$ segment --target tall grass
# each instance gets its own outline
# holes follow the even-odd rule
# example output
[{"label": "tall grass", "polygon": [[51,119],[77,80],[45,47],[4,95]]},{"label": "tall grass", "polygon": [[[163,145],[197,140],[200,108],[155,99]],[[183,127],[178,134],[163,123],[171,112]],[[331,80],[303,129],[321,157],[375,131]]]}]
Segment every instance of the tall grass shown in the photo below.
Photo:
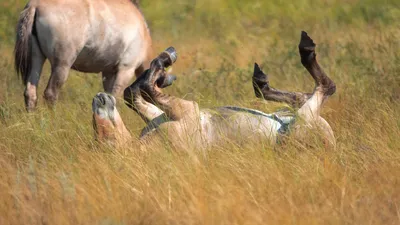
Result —
[{"label": "tall grass", "polygon": [[[317,44],[317,54],[322,66],[337,84],[337,93],[328,100],[322,114],[332,126],[337,139],[337,149],[333,152],[311,138],[309,144],[295,140],[275,148],[261,143],[242,146],[229,144],[209,149],[205,154],[197,152],[190,154],[174,151],[163,146],[145,153],[133,147],[122,152],[100,146],[94,141],[91,123],[91,99],[102,87],[99,75],[72,72],[55,109],[48,109],[41,98],[37,112],[26,114],[23,104],[23,86],[13,70],[12,52],[15,35],[14,29],[17,18],[26,1],[0,1],[0,224],[259,224],[400,224],[400,32],[398,24],[400,17],[400,4],[397,0],[375,1],[338,0],[258,1],[216,0],[190,1],[141,1],[143,11],[151,28],[155,51],[160,51],[171,45],[177,48],[179,58],[174,70],[179,79],[166,91],[175,95],[198,101],[201,107],[211,107],[219,105],[238,105],[271,111],[284,105],[256,100],[251,85],[252,65],[256,60],[270,76],[271,84],[280,89],[303,91],[312,91],[313,82],[299,61],[297,46],[301,30],[306,30]],[[121,107],[120,111],[127,127],[137,136],[144,124],[137,115],[126,107]],[[47,64],[41,79],[39,91],[41,96],[48,79],[49,69]]]}]

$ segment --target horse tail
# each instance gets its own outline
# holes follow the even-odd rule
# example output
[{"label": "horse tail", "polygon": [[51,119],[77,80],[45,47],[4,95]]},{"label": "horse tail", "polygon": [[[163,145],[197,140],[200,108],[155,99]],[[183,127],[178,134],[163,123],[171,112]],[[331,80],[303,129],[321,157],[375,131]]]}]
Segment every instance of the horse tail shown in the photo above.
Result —
[{"label": "horse tail", "polygon": [[26,84],[32,65],[31,66],[32,48],[32,34],[33,26],[35,18],[36,8],[32,6],[28,3],[23,10],[20,15],[17,26],[16,32],[17,36],[14,50],[15,64],[15,69],[18,75],[20,75],[25,85]]}]

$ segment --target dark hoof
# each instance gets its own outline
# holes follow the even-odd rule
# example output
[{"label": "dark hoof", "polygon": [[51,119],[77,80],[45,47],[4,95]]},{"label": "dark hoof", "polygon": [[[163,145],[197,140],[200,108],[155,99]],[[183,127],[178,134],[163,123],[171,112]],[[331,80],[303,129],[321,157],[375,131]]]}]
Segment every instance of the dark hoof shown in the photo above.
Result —
[{"label": "dark hoof", "polygon": [[257,81],[257,83],[261,84],[259,85],[264,85],[269,83],[268,76],[269,75],[267,75],[262,71],[257,63],[255,63],[254,68],[253,77],[253,81]]},{"label": "dark hoof", "polygon": [[96,95],[93,99],[92,104],[92,111],[97,113],[98,109],[102,109],[113,110],[116,104],[116,100],[112,95],[102,92],[101,92],[97,94]]},{"label": "dark hoof", "polygon": [[172,46],[168,48],[164,51],[167,53],[168,53],[172,62],[172,64],[176,62],[178,55],[177,57],[177,53],[174,47],[172,47]]},{"label": "dark hoof", "polygon": [[302,30],[301,35],[301,39],[298,47],[300,51],[314,51],[316,46],[316,45],[313,41],[304,30],[303,32]]},{"label": "dark hoof", "polygon": [[164,88],[169,86],[173,84],[172,83],[178,78],[176,76],[172,75],[165,75],[167,76],[163,76],[158,79],[157,79],[156,83],[157,81],[157,86],[160,88]]},{"label": "dark hoof", "polygon": [[301,62],[304,64],[306,64],[312,60],[316,57],[315,50],[316,45],[313,41],[304,30],[301,33],[301,38],[298,48],[299,46],[299,50],[301,58]]},{"label": "dark hoof", "polygon": [[263,98],[263,95],[262,90],[268,90],[270,89],[269,84],[268,75],[267,75],[262,71],[257,63],[255,63],[254,66],[254,70],[252,79],[253,81],[253,87],[257,98]]}]

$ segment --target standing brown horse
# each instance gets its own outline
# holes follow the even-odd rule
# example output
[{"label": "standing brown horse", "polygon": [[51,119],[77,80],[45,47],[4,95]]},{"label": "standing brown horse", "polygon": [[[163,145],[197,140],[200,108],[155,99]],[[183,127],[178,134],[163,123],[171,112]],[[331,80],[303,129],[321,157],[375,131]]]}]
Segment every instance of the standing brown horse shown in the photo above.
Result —
[{"label": "standing brown horse", "polygon": [[17,27],[17,38],[15,46],[15,66],[17,73],[21,74],[23,80],[26,87],[24,95],[26,109],[31,112],[37,105],[37,89],[43,65],[46,59],[49,59],[51,66],[51,76],[43,96],[49,104],[54,104],[58,98],[59,90],[66,81],[71,68],[78,71],[90,73],[97,73],[102,72],[104,90],[116,96],[121,96],[124,90],[129,84],[135,73],[139,76],[143,71],[143,66],[151,50],[151,38],[147,24],[135,1],[123,0],[30,0],[21,14]]}]

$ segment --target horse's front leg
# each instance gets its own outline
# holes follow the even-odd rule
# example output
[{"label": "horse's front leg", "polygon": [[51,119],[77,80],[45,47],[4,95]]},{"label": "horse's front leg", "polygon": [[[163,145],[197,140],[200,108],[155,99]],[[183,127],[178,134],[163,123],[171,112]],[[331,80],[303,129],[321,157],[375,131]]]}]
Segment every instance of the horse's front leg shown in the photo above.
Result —
[{"label": "horse's front leg", "polygon": [[112,93],[114,84],[116,79],[116,72],[114,71],[103,71],[102,74],[102,80],[103,88],[106,93]]},{"label": "horse's front leg", "polygon": [[[133,78],[135,73],[136,67],[137,66],[130,66],[128,67],[120,66],[114,76],[115,76],[112,81],[111,78],[108,85],[109,86],[111,90],[110,91],[111,94],[118,99],[119,98],[121,98],[126,87],[128,87],[130,82]],[[109,91],[109,90],[105,90],[108,91]]]}]

